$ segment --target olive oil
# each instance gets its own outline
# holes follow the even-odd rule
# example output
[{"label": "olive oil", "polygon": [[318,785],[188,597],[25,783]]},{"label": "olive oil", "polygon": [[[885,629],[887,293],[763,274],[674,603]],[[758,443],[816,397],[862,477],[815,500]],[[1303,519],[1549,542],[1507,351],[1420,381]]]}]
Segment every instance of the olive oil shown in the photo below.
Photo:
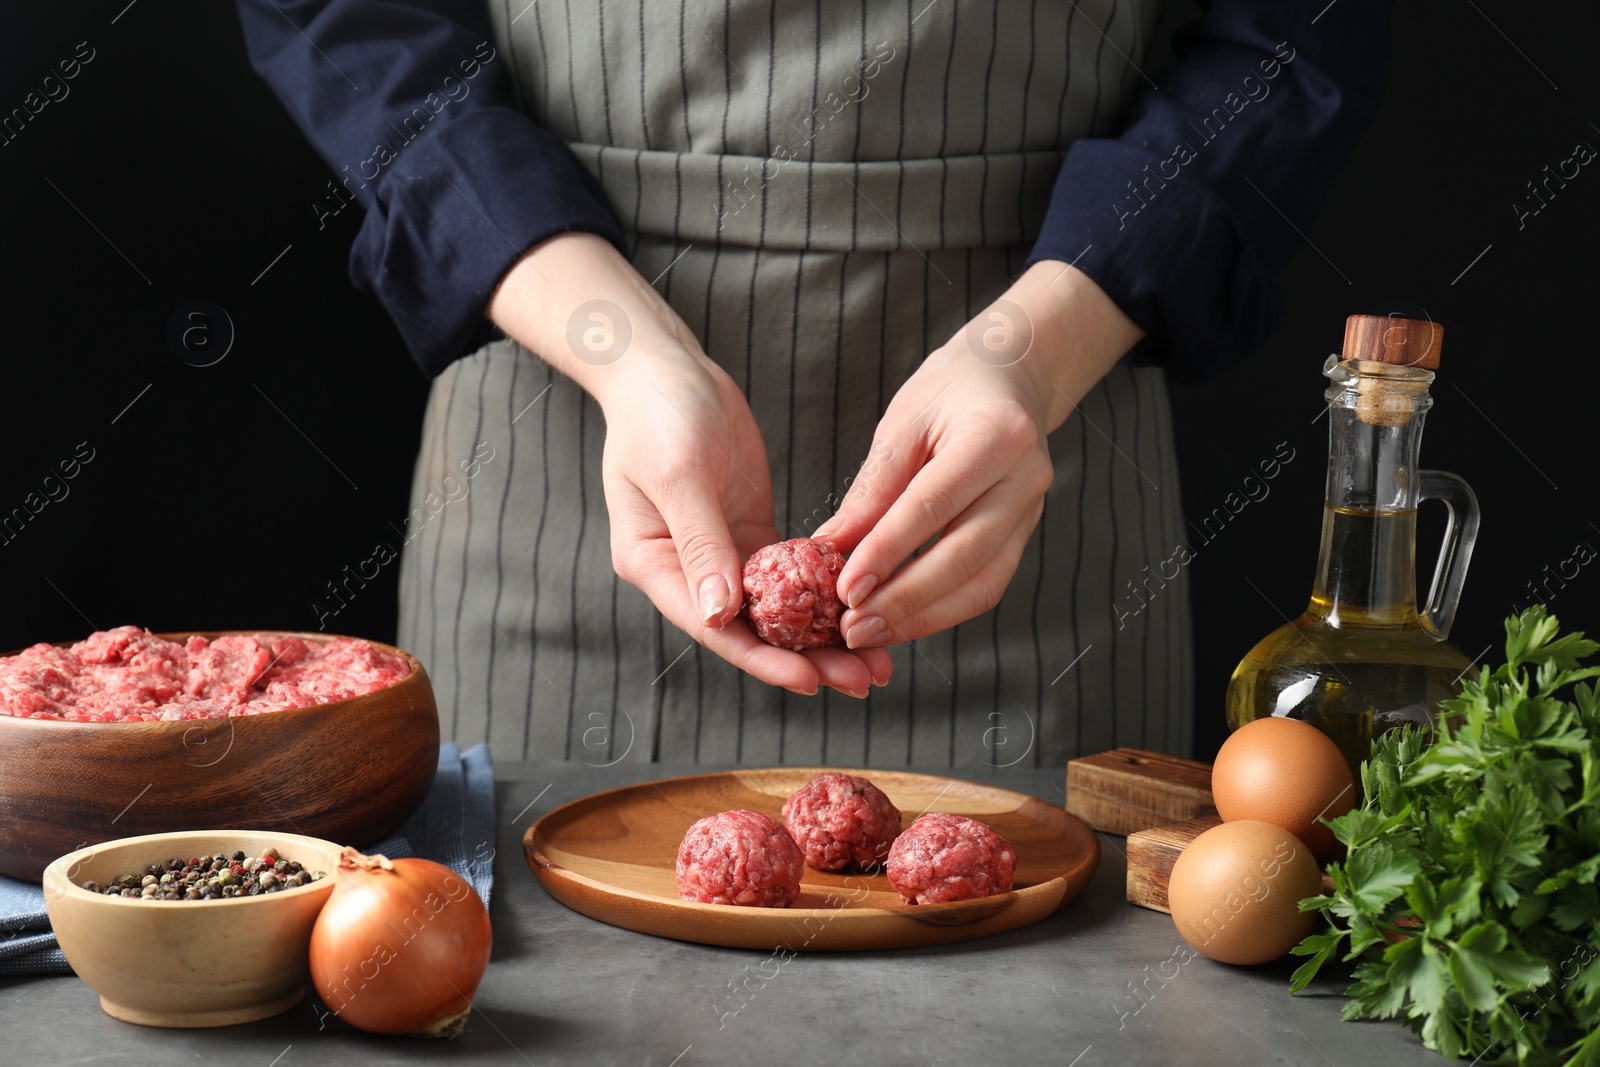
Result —
[{"label": "olive oil", "polygon": [[1234,673],[1226,697],[1230,730],[1257,717],[1272,715],[1298,718],[1317,726],[1339,746],[1354,773],[1369,751],[1373,737],[1406,723],[1432,729],[1440,702],[1458,693],[1470,660],[1449,642],[1437,639],[1421,627],[1415,603],[1413,559],[1416,510],[1385,513],[1324,507],[1323,555],[1330,561],[1325,575],[1320,570],[1307,611],[1298,619],[1272,632],[1247,654]]},{"label": "olive oil", "polygon": [[[1472,662],[1447,640],[1476,533],[1479,515],[1473,491],[1456,475],[1418,469],[1423,416],[1433,403],[1425,388],[1434,376],[1414,363],[1331,357],[1323,372],[1330,378],[1330,454],[1319,557],[1309,605],[1300,617],[1273,631],[1248,652],[1233,673],[1225,700],[1230,730],[1261,716],[1286,716],[1313,723],[1335,742],[1356,774],[1375,737],[1406,723],[1432,730],[1441,714],[1441,702],[1457,694]],[[1428,603],[1419,611],[1416,598],[1415,547],[1417,504],[1422,499],[1439,499],[1449,507],[1450,519]],[[1383,335],[1393,347],[1394,322],[1427,328],[1435,367],[1442,330],[1434,325],[1379,318],[1383,333],[1360,336],[1356,316],[1346,332],[1346,355]]]}]

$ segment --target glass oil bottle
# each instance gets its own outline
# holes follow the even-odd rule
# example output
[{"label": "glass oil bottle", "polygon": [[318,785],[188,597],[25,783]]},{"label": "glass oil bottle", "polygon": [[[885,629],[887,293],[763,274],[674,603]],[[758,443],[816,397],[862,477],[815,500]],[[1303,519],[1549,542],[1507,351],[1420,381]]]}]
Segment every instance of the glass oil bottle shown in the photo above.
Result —
[{"label": "glass oil bottle", "polygon": [[[1444,329],[1432,322],[1377,316],[1351,316],[1347,322],[1343,356],[1330,356],[1322,372],[1329,380],[1329,459],[1320,551],[1310,603],[1303,615],[1267,635],[1242,660],[1232,675],[1225,700],[1230,730],[1261,716],[1287,716],[1313,723],[1338,744],[1359,784],[1359,763],[1369,755],[1372,738],[1407,722],[1432,729],[1442,701],[1458,693],[1471,660],[1447,640],[1477,532],[1480,517],[1474,492],[1458,475],[1418,468],[1424,417],[1433,404],[1428,389],[1438,365]],[[1448,507],[1449,518],[1428,601],[1418,610],[1415,577],[1415,534],[1418,502],[1437,498]]]}]

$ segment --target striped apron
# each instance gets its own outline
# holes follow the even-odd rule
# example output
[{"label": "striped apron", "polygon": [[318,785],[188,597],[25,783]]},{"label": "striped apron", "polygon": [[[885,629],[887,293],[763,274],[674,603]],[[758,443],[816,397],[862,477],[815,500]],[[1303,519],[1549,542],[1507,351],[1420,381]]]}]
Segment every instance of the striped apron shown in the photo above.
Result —
[{"label": "striped apron", "polygon": [[[1148,0],[912,0],[909,4],[730,0],[492,1],[497,46],[530,116],[565,140],[602,183],[627,228],[632,260],[743,389],[769,448],[779,529],[798,537],[827,517],[869,452],[875,426],[894,392],[926,357],[1009,286],[1039,230],[1065,145],[1075,138],[1115,131],[1130,100],[1157,11]],[[496,759],[954,766],[1059,765],[1070,756],[1127,744],[1185,753],[1192,743],[1191,648],[1186,577],[1148,580],[1184,537],[1169,402],[1160,370],[1118,366],[1050,439],[1057,478],[1013,582],[998,607],[951,630],[892,648],[894,679],[863,702],[825,690],[810,699],[762,684],[700,647],[613,574],[601,481],[602,415],[591,398],[515,343],[502,340],[457,361],[434,382],[412,492],[422,520],[402,563],[400,642],[423,659],[436,686],[444,734],[464,744],[488,741]]]}]

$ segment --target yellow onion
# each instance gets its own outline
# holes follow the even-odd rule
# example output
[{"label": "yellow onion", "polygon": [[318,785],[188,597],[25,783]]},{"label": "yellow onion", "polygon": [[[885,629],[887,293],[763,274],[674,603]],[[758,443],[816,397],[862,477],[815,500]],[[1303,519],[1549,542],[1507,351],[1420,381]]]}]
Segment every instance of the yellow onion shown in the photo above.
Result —
[{"label": "yellow onion", "polygon": [[487,909],[468,881],[449,868],[429,860],[365,855],[346,847],[332,876],[336,884],[315,925],[309,949],[313,985],[335,1016],[358,1028],[372,1033],[451,1038],[461,1033],[491,953],[491,926]]}]

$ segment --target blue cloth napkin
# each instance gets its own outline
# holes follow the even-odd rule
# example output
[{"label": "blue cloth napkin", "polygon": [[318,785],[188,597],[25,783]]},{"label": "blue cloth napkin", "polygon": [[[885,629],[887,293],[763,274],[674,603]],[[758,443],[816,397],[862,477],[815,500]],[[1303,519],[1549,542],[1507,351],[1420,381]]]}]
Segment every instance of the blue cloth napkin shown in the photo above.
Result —
[{"label": "blue cloth napkin", "polygon": [[[495,829],[493,770],[487,745],[481,744],[462,752],[455,743],[441,744],[437,776],[422,806],[394,835],[364,850],[393,857],[418,856],[442,863],[469,879],[486,906],[492,890]],[[0,876],[0,975],[73,973],[49,928],[42,887]]]}]

